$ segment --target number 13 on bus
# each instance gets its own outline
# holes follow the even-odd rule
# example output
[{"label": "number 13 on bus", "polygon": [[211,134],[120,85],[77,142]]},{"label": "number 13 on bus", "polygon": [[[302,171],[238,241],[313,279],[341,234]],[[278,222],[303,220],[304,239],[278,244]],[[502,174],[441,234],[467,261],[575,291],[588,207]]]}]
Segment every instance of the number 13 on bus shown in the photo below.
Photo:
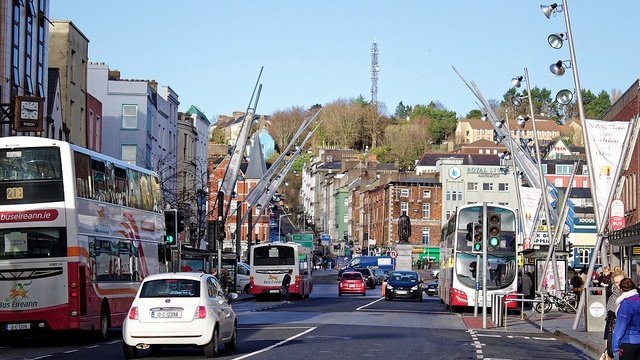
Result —
[{"label": "number 13 on bus", "polygon": [[[508,308],[516,308],[516,303],[508,299],[516,297],[517,289],[517,276],[516,215],[515,211],[505,206],[494,204],[487,204],[485,208],[481,203],[467,205],[459,207],[454,215],[450,217],[443,227],[441,241],[441,271],[439,277],[439,296],[445,304],[453,309],[457,308],[472,307],[477,303],[482,307],[482,291],[477,292],[479,299],[476,299],[476,283],[480,284],[479,289],[482,289],[483,277],[486,277],[487,307],[491,307],[490,300],[493,293],[512,294],[505,297]],[[486,246],[487,260],[486,268],[483,272],[482,260],[483,245]]]}]

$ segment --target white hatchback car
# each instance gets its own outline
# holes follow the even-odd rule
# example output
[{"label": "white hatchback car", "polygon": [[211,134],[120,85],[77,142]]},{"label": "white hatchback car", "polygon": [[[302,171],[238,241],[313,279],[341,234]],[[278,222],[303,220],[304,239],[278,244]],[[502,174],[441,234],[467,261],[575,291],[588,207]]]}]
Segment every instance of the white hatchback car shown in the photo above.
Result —
[{"label": "white hatchback car", "polygon": [[225,343],[225,349],[233,351],[237,348],[237,324],[236,315],[229,302],[237,298],[237,293],[225,294],[216,278],[210,274],[181,272],[150,275],[143,280],[122,327],[124,357],[129,359],[137,357],[138,350],[150,348],[153,354],[157,355],[163,345],[191,345],[203,347],[205,357],[213,357],[217,355],[221,343]]}]

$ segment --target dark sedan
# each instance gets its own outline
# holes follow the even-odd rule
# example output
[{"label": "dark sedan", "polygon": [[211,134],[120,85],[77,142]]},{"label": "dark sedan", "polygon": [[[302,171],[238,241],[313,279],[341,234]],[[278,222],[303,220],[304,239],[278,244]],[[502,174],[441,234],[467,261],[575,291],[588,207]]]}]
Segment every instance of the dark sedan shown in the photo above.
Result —
[{"label": "dark sedan", "polygon": [[425,290],[428,296],[433,296],[438,295],[438,280],[435,281],[426,285],[426,290]]},{"label": "dark sedan", "polygon": [[368,268],[356,268],[351,271],[353,271],[360,272],[362,275],[366,283],[369,288],[374,289],[376,288],[376,281],[375,276],[374,276],[372,271]]},{"label": "dark sedan", "polygon": [[423,297],[423,290],[422,286],[423,282],[418,273],[414,271],[394,271],[390,273],[385,290],[385,300],[388,301],[395,299],[411,299],[417,301],[422,301]]}]

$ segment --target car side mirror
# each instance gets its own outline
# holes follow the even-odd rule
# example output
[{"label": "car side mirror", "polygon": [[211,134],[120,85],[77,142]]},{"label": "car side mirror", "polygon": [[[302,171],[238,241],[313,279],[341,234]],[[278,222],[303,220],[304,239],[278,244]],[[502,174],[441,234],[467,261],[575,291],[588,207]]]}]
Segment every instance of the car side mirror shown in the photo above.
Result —
[{"label": "car side mirror", "polygon": [[226,297],[227,297],[229,303],[230,303],[238,298],[238,294],[234,292],[229,292],[231,293],[228,293]]}]

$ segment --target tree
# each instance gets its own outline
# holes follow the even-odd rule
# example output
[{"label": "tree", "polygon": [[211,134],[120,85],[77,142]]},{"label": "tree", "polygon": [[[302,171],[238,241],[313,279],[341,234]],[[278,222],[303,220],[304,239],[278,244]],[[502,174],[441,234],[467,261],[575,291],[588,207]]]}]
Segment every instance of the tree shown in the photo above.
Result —
[{"label": "tree", "polygon": [[225,136],[225,132],[218,126],[217,126],[212,129],[211,134],[209,141],[216,144],[224,144],[226,143]]},{"label": "tree", "polygon": [[470,111],[469,112],[466,116],[467,119],[480,119],[484,115],[481,110],[476,109],[474,109]]},{"label": "tree", "polygon": [[421,118],[426,118],[431,120],[428,124],[428,132],[432,142],[440,143],[455,131],[457,124],[456,112],[454,112],[442,109],[438,109],[432,101],[429,106],[419,105],[414,106],[411,116],[412,119]]},{"label": "tree", "polygon": [[[603,90],[596,96],[594,95],[589,102],[585,102],[583,97],[583,101],[585,109],[585,117],[593,119],[600,119],[605,112],[611,107],[611,101],[609,95]],[[591,93],[591,91],[588,92]]]},{"label": "tree", "polygon": [[408,105],[405,106],[402,101],[400,101],[396,108],[394,115],[394,119],[404,120],[408,117],[412,110],[412,107]]},{"label": "tree", "polygon": [[398,160],[401,166],[407,169],[412,168],[416,159],[423,154],[431,140],[428,129],[429,123],[433,121],[423,117],[421,118],[414,118],[409,122],[403,122],[399,124],[387,126],[385,130],[385,141],[381,149],[376,148],[375,153],[381,153],[385,156],[380,159],[380,161],[389,162]]},{"label": "tree", "polygon": [[294,135],[301,125],[308,113],[301,106],[294,106],[286,110],[279,110],[273,113],[270,119],[269,132],[275,141],[278,151],[283,151],[290,142]]}]

